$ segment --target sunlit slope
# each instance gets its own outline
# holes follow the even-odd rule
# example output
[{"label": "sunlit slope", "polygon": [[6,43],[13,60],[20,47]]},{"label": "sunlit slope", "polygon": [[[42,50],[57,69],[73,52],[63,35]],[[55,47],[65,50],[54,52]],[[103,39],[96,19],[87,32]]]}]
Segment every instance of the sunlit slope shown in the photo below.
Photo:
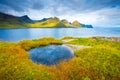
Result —
[{"label": "sunlit slope", "polygon": [[0,13],[0,28],[92,28],[92,25],[88,25],[82,24],[77,21],[73,21],[73,23],[69,22],[68,21],[64,19],[65,20],[60,20],[60,19],[56,17],[50,18],[44,18],[41,20],[32,20],[26,15],[21,17],[17,17],[15,16],[2,13]]},{"label": "sunlit slope", "polygon": [[[87,28],[87,25],[83,25],[78,22],[79,21],[73,21],[75,22],[71,23],[66,20],[60,20],[59,18],[55,17],[54,18],[50,18],[44,21],[37,22],[32,24],[28,24],[27,26],[34,27],[40,28],[38,27],[43,28]],[[92,26],[91,27],[92,29]]]},{"label": "sunlit slope", "polygon": [[62,23],[59,19],[55,17],[56,18],[52,18],[42,22],[38,22],[33,24],[28,24],[28,26],[33,27],[40,27],[45,28],[46,27],[50,28],[59,27],[66,27],[66,25]]}]

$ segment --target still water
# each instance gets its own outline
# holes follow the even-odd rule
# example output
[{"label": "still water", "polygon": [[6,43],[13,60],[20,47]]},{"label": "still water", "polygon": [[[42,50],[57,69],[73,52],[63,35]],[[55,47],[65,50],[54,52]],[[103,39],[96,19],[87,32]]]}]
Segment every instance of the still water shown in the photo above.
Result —
[{"label": "still water", "polygon": [[67,61],[72,58],[74,57],[74,55],[70,49],[63,45],[50,45],[48,46],[37,48],[32,49],[29,51],[30,55],[32,61],[38,64],[53,65],[60,63],[62,61]]},{"label": "still water", "polygon": [[51,28],[53,29],[47,28],[28,28],[24,29],[0,29],[0,40],[5,41],[16,41],[14,42],[19,41],[25,39],[38,39],[44,37],[53,37],[58,39],[66,36],[79,37],[87,37],[98,36],[113,37],[120,37],[120,28]]}]

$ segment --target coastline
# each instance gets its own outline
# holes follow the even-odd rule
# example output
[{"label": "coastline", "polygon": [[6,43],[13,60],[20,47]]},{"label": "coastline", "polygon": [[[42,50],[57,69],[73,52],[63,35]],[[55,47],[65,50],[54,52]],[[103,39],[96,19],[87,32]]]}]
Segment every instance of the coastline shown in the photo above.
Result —
[{"label": "coastline", "polygon": [[77,28],[80,29],[82,28],[74,27],[23,27],[19,28],[21,27],[16,28],[18,27],[14,28],[4,28],[6,27],[2,28],[0,26],[0,29],[34,29],[32,28],[39,29],[56,29],[54,28],[58,29],[65,28],[66,30],[66,28],[70,29],[68,28],[73,29],[71,28],[75,29]]}]

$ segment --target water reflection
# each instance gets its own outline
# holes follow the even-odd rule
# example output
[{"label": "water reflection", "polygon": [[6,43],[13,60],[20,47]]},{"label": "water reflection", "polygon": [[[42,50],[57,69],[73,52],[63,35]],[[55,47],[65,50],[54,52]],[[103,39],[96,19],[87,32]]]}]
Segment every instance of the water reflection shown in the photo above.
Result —
[{"label": "water reflection", "polygon": [[51,46],[42,47],[33,49],[29,51],[31,58],[32,61],[38,64],[53,65],[58,64],[60,62],[65,60],[65,61],[70,59],[74,57],[73,53],[66,47],[62,45],[49,45]]},{"label": "water reflection", "polygon": [[53,29],[48,28],[42,29],[44,28],[28,28],[26,29],[0,29],[0,40],[7,41],[19,41],[25,39],[36,39],[44,37],[48,37],[61,38],[66,36],[79,37],[87,37],[96,36],[100,36],[115,37],[120,37],[120,28],[51,28]]},{"label": "water reflection", "polygon": [[7,41],[18,41],[22,39],[30,39],[31,34],[30,36],[30,30],[28,29],[0,29],[0,40]]}]

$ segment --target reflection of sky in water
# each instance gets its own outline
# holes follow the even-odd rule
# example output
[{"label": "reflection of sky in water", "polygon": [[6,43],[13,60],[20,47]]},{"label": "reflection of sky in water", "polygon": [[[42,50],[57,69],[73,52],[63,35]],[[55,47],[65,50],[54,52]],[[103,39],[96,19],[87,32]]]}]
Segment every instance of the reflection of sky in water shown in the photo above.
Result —
[{"label": "reflection of sky in water", "polygon": [[79,37],[86,37],[97,36],[101,36],[116,37],[120,37],[120,28],[51,28],[53,29],[45,28],[46,29],[40,28],[42,29],[36,28],[29,28],[27,29],[0,29],[0,40],[9,41],[19,41],[25,39],[37,39],[43,37],[48,37],[61,38],[66,36]]},{"label": "reflection of sky in water", "polygon": [[31,58],[32,61],[38,64],[53,65],[59,63],[59,62],[64,60],[68,60],[74,57],[73,53],[66,47],[61,45],[49,45],[51,46],[42,47],[33,49],[29,51]]},{"label": "reflection of sky in water", "polygon": [[30,35],[29,30],[25,29],[0,29],[0,40],[9,41],[17,41],[22,39],[20,38],[24,39],[28,39]]}]

